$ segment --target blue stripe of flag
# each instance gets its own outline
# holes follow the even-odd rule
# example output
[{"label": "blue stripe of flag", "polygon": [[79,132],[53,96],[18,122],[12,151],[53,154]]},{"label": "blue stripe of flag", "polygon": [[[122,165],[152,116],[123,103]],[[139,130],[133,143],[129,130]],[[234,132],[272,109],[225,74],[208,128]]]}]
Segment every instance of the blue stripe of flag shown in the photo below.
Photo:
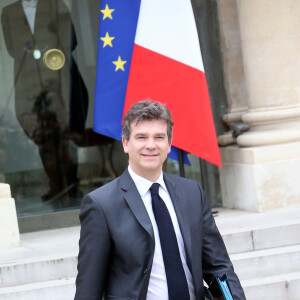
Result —
[{"label": "blue stripe of flag", "polygon": [[[94,130],[99,133],[121,141],[122,122],[123,110],[133,49],[136,30],[141,0],[103,0],[101,2],[99,29],[97,69],[95,96],[94,121]],[[106,32],[111,37],[115,37],[112,41],[113,47],[107,46],[103,48],[103,42],[100,38],[106,36]],[[122,61],[127,61],[124,65],[124,71],[120,69],[115,72],[116,66],[112,63],[117,60],[120,55]],[[103,20],[104,15],[101,10],[105,10],[108,4],[109,9],[115,9],[111,14],[112,20],[108,17]]]}]

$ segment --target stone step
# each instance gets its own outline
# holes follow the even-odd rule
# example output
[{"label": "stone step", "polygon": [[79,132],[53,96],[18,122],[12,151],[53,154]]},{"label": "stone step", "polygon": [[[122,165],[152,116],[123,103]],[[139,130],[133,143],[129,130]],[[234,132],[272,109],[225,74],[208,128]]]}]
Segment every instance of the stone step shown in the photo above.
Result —
[{"label": "stone step", "polygon": [[223,239],[227,249],[228,253],[232,254],[252,251],[292,245],[300,244],[300,222],[297,224],[283,225],[279,226],[275,226],[271,228],[266,228],[250,229],[242,231],[237,231],[229,233],[221,232]]},{"label": "stone step", "polygon": [[300,300],[300,272],[296,272],[292,273],[278,275],[262,278],[253,279],[241,281],[243,287],[246,295],[246,300],[255,300],[259,299],[270,300],[278,299],[285,300]]},{"label": "stone step", "polygon": [[53,256],[25,259],[19,262],[12,262],[0,265],[0,274],[5,274],[5,276],[0,276],[0,287],[8,287],[27,284],[36,282],[40,282],[52,280],[58,280],[64,278],[71,278],[76,276],[77,272],[76,266],[77,266],[77,255],[53,255]]},{"label": "stone step", "polygon": [[78,247],[79,231],[79,227],[67,228],[43,231],[31,233],[21,234],[21,247],[13,249],[5,250],[0,250],[0,287],[6,287],[44,281],[75,277],[77,272],[76,268],[77,264]]},{"label": "stone step", "polygon": [[35,299],[40,300],[73,300],[75,293],[75,278],[63,278],[60,280],[54,280],[34,283],[3,288],[0,288],[0,300],[31,300]]},{"label": "stone step", "polygon": [[[265,286],[269,289],[282,289],[283,284],[289,284],[293,287],[299,283],[299,277],[284,280],[284,274],[293,274],[300,270],[300,221],[300,209],[260,214],[245,212],[219,210],[216,221],[231,257],[236,271],[249,295],[253,300],[256,287],[259,293]],[[64,300],[73,299],[75,289],[74,282],[77,272],[76,268],[77,262],[79,231],[80,227],[73,227],[25,234],[21,235],[22,247],[8,250],[0,250],[0,299],[14,300],[15,299],[30,300],[35,298],[39,300],[48,299]],[[290,288],[287,293],[291,295],[298,295],[298,289]],[[276,297],[271,299],[297,299]],[[257,297],[255,299],[269,299]]]},{"label": "stone step", "polygon": [[[255,300],[259,299],[270,300],[278,299],[287,300],[300,300],[300,272],[296,272],[292,273],[247,280],[242,280],[241,283],[245,292],[247,300]],[[34,299],[43,300],[73,300],[75,292],[75,278],[62,278],[64,279],[29,284],[3,288],[0,289],[0,300],[30,300]]]},{"label": "stone step", "polygon": [[300,270],[300,243],[299,245],[289,246],[256,251],[246,252],[247,253],[234,254],[230,256],[236,272],[240,279],[241,280],[257,278],[262,278],[282,274],[297,272]]},{"label": "stone step", "polygon": [[232,254],[252,251],[273,248],[300,244],[300,209],[287,210],[264,213],[253,213],[237,211],[227,211],[221,209],[215,219],[229,253]]}]

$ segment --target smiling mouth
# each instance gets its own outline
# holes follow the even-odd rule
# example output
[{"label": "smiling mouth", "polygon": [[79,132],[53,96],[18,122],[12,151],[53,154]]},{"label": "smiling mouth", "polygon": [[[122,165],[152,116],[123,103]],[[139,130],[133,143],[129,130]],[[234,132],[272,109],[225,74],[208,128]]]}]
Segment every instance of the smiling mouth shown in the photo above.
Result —
[{"label": "smiling mouth", "polygon": [[157,154],[140,154],[144,157],[156,157],[159,155]]}]

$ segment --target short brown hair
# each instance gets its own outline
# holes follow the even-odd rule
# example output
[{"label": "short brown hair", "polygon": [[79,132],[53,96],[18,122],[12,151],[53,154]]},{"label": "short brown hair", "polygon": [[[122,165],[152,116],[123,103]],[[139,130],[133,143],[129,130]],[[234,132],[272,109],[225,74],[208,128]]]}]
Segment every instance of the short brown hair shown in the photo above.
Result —
[{"label": "short brown hair", "polygon": [[170,112],[164,104],[149,99],[147,100],[140,101],[132,105],[132,106],[128,111],[125,116],[123,120],[123,126],[122,135],[126,140],[130,140],[131,130],[131,125],[134,121],[136,126],[140,121],[150,120],[162,120],[166,121],[167,125],[167,131],[168,141],[171,142],[172,138],[172,128],[173,124],[172,117]]}]

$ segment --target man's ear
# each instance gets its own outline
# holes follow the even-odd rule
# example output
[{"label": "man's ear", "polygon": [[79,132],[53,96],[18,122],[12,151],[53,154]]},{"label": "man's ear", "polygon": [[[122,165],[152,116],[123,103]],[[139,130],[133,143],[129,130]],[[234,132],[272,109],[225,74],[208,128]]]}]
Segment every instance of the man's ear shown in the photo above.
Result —
[{"label": "man's ear", "polygon": [[124,152],[124,153],[128,154],[128,141],[124,138],[126,137],[122,137],[122,141]]},{"label": "man's ear", "polygon": [[169,141],[169,148],[168,153],[172,152],[171,151],[171,145],[172,141]]}]

